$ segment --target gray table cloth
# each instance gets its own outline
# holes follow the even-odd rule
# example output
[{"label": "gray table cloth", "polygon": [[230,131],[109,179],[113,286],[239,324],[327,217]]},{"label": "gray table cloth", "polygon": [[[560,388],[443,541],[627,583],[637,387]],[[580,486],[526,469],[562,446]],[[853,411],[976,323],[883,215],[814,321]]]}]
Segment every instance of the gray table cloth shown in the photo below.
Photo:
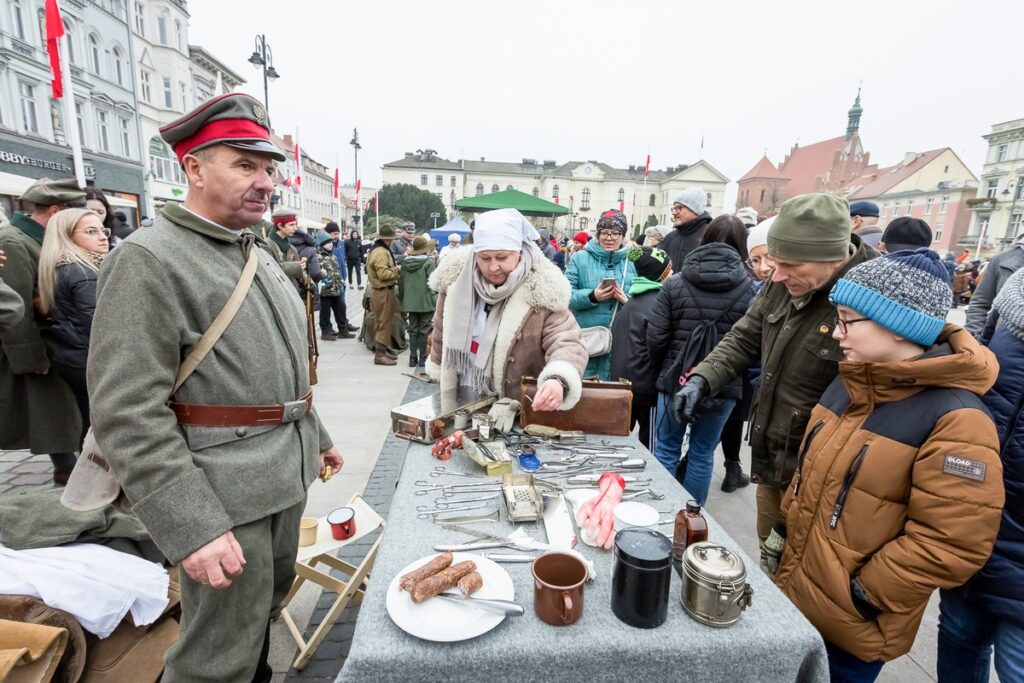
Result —
[{"label": "gray table cloth", "polygon": [[[708,514],[709,539],[736,550],[747,566],[749,584],[754,588],[753,602],[736,624],[724,629],[711,628],[691,619],[680,605],[681,579],[673,572],[668,618],[658,629],[637,629],[618,620],[610,609],[612,553],[579,543],[576,548],[596,564],[596,579],[586,585],[583,615],[573,626],[555,627],[542,622],[533,611],[533,585],[529,563],[501,565],[513,579],[516,600],[526,608],[525,617],[507,618],[490,632],[466,642],[442,643],[421,640],[400,630],[386,613],[385,598],[388,585],[404,566],[433,552],[434,544],[473,542],[471,537],[441,528],[428,519],[417,519],[416,506],[433,502],[435,495],[414,496],[417,479],[437,483],[467,483],[474,480],[456,476],[430,478],[428,473],[441,464],[451,470],[476,473],[483,471],[460,452],[445,464],[431,457],[428,445],[410,444],[369,586],[361,606],[349,654],[337,681],[524,681],[545,680],[574,681],[641,680],[750,681],[828,681],[828,668],[824,643],[815,629]],[[648,461],[645,473],[653,478],[652,487],[668,496],[663,500],[638,499],[664,511],[682,509],[688,496],[669,473],[633,438],[603,437],[632,447]],[[502,536],[512,532],[502,500],[498,499],[502,522],[470,525]],[[543,523],[522,525],[535,539],[546,541]],[[537,449],[541,459],[557,459],[558,452]],[[671,524],[659,528],[671,536]]]}]

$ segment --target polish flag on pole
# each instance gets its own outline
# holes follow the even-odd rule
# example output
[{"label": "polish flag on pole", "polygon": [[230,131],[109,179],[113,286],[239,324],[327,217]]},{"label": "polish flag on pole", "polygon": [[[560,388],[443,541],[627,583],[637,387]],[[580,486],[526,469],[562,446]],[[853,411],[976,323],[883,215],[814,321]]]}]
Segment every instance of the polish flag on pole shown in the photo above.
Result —
[{"label": "polish flag on pole", "polygon": [[624,200],[620,200],[619,205],[619,211],[623,213],[624,213]]},{"label": "polish flag on pole", "polygon": [[296,173],[294,182],[296,186],[301,185],[302,175],[302,169],[300,149],[299,144],[296,142],[294,146],[294,158],[296,169]]},{"label": "polish flag on pole", "polygon": [[357,179],[355,188],[356,202],[357,206],[361,206],[362,202],[361,201],[361,179]]},{"label": "polish flag on pole", "polygon": [[52,99],[61,99],[63,95],[63,81],[58,40],[66,34],[57,0],[46,0],[45,8],[46,44],[52,75]]},{"label": "polish flag on pole", "polygon": [[333,192],[333,196],[336,200],[339,196],[339,170],[336,166],[334,177]]},{"label": "polish flag on pole", "polygon": [[646,162],[645,166],[644,175],[645,178],[648,177],[649,173],[651,158],[650,154],[648,153],[646,158]]},{"label": "polish flag on pole", "polygon": [[375,213],[379,213],[379,193],[375,191],[374,196],[374,207]]}]

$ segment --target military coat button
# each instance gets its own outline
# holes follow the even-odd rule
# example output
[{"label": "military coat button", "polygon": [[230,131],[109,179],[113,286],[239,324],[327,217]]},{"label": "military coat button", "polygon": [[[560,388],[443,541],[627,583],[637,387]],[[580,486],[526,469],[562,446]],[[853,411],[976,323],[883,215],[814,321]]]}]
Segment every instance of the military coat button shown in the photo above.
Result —
[{"label": "military coat button", "polygon": [[235,431],[235,435],[240,438],[242,438],[246,436],[248,432],[247,428],[242,427],[238,427]]}]

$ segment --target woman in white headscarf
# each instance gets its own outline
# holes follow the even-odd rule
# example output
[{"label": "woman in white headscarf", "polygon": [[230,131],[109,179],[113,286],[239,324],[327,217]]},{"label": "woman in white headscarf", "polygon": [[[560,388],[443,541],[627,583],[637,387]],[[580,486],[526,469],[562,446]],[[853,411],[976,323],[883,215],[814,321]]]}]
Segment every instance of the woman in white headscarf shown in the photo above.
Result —
[{"label": "woman in white headscarf", "polygon": [[563,274],[536,248],[537,230],[514,208],[486,212],[477,219],[472,244],[444,259],[431,276],[429,285],[439,294],[431,340],[431,355],[426,367],[429,375],[440,382],[442,392],[462,385],[495,392],[501,397],[518,398],[521,377],[530,375],[538,379],[538,389],[532,404],[534,411],[569,410],[577,404],[582,390],[581,376],[589,359],[580,337],[580,329],[568,307],[571,289]]}]

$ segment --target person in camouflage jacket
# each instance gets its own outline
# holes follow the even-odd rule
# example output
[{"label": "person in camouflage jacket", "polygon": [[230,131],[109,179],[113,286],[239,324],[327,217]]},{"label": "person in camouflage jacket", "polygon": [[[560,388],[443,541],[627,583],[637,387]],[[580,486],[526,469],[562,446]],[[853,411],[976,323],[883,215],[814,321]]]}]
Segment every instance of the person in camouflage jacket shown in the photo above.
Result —
[{"label": "person in camouflage jacket", "polygon": [[[345,299],[345,288],[339,264],[333,252],[334,244],[329,233],[321,231],[317,239],[318,243],[317,258],[323,276],[319,283],[320,291],[320,325],[323,341],[334,341],[340,338],[348,339],[354,337],[349,329]],[[331,323],[331,314],[333,310],[339,333],[334,332]]]}]

